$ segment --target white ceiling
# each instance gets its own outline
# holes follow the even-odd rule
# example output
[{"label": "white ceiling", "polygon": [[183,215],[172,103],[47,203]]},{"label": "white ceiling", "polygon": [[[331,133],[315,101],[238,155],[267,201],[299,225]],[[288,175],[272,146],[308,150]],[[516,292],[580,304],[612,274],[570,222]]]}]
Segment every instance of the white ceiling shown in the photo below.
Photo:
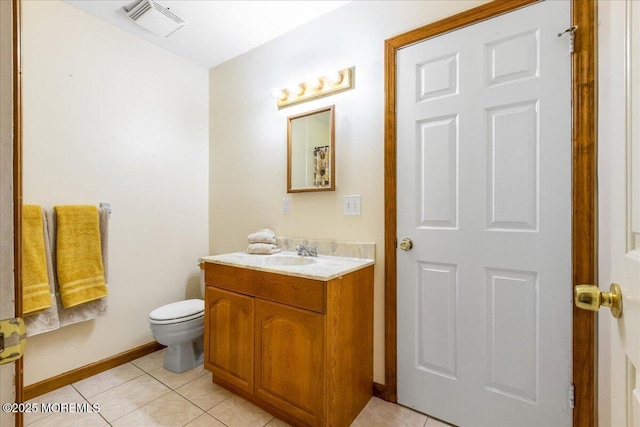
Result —
[{"label": "white ceiling", "polygon": [[236,1],[202,0],[159,0],[158,4],[169,9],[188,23],[166,38],[159,37],[140,27],[127,17],[123,7],[130,7],[138,2],[130,0],[64,0],[69,4],[126,31],[172,52],[208,69],[250,50],[348,2],[349,1]]}]

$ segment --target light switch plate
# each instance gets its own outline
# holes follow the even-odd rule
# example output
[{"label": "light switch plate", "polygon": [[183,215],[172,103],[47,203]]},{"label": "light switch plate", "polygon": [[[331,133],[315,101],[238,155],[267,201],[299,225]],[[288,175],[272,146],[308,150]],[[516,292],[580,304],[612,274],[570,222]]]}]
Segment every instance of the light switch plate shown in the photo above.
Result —
[{"label": "light switch plate", "polygon": [[282,201],[282,213],[285,214],[290,214],[291,208],[291,199],[289,198],[283,198]]},{"label": "light switch plate", "polygon": [[361,215],[361,202],[360,195],[348,195],[343,197],[343,209],[344,215]]}]

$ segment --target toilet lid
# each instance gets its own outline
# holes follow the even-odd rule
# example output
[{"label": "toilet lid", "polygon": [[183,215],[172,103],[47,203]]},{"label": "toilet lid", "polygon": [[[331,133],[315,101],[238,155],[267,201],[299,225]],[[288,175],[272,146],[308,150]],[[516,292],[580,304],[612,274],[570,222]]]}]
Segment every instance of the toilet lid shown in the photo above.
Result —
[{"label": "toilet lid", "polygon": [[160,321],[164,323],[174,321],[178,322],[188,320],[202,316],[204,312],[204,301],[199,299],[193,299],[189,300],[181,301],[162,306],[154,310],[150,313],[149,318],[152,321]]}]

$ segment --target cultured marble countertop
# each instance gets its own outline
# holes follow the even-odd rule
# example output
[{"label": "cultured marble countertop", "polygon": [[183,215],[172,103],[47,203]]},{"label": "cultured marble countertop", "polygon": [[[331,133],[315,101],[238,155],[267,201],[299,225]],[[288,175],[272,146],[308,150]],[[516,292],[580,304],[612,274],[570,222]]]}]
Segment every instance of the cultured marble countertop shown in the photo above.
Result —
[{"label": "cultured marble countertop", "polygon": [[281,274],[317,280],[327,281],[374,264],[374,259],[369,259],[319,255],[315,257],[303,257],[294,252],[281,252],[269,255],[256,255],[243,252],[238,252],[219,255],[202,257],[203,262],[213,263]]}]

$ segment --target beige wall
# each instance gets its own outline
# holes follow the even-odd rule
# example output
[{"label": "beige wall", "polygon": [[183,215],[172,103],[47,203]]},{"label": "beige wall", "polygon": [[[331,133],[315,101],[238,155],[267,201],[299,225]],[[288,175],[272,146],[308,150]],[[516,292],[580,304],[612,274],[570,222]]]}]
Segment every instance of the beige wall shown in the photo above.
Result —
[{"label": "beige wall", "polygon": [[111,202],[113,211],[110,222],[109,313],[104,317],[29,338],[25,360],[25,386],[152,341],[147,319],[149,312],[160,305],[199,295],[198,257],[208,254],[208,74],[206,70],[72,7],[61,1],[27,1],[23,2],[24,144],[24,203],[51,207],[57,204],[98,204],[102,201]]},{"label": "beige wall", "polygon": [[[354,1],[279,38],[215,68],[210,71],[210,253],[216,254],[247,249],[246,235],[260,228],[271,226],[279,236],[352,241],[376,242],[374,341],[374,381],[384,384],[384,216],[383,171],[384,69],[383,56],[385,39],[480,4],[483,1]],[[336,104],[336,192],[286,194],[286,117],[332,104]],[[305,79],[312,72],[355,66],[355,89],[332,96],[278,110],[270,94],[270,89]],[[361,195],[361,216],[344,216],[342,210],[343,195]],[[291,215],[282,215],[282,197],[291,197]]]}]

